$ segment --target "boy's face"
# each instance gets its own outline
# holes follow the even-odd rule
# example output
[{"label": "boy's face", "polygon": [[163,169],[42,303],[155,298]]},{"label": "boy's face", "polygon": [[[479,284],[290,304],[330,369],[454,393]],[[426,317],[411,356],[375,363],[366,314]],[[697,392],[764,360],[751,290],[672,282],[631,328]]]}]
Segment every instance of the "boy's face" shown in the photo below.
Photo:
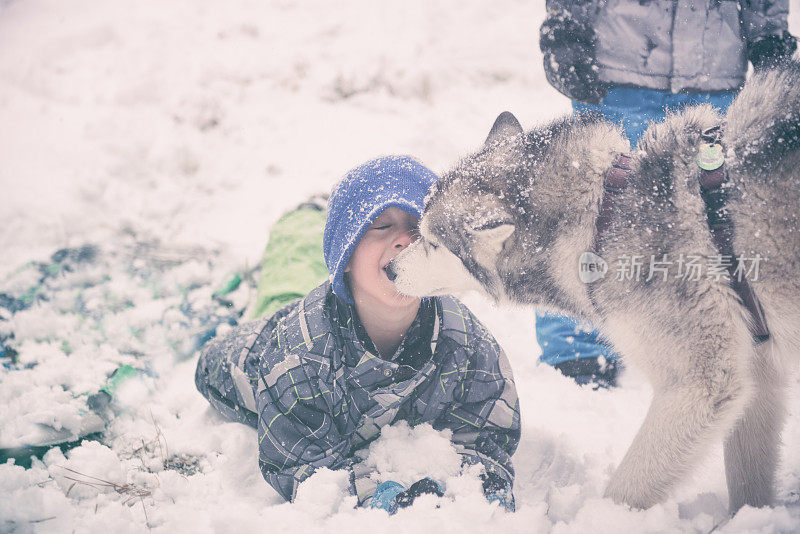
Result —
[{"label": "boy's face", "polygon": [[350,286],[355,302],[362,304],[380,304],[391,307],[406,307],[418,303],[419,299],[398,294],[395,284],[389,280],[385,271],[386,265],[405,248],[417,238],[418,218],[398,208],[390,207],[377,217],[361,238],[352,254],[345,270],[348,274]]}]

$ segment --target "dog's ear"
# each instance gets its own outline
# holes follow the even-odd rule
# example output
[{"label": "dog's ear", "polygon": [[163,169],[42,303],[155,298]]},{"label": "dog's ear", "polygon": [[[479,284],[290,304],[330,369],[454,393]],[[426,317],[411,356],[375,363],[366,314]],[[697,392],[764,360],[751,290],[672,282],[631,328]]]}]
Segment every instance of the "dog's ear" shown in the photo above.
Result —
[{"label": "dog's ear", "polygon": [[507,111],[503,111],[496,119],[486,139],[484,144],[488,145],[503,139],[509,139],[515,137],[522,137],[524,132],[519,122],[513,114]]},{"label": "dog's ear", "polygon": [[471,228],[473,234],[475,234],[479,240],[494,252],[499,253],[502,249],[505,242],[513,233],[515,229],[515,225],[509,221],[501,220],[494,220]]}]

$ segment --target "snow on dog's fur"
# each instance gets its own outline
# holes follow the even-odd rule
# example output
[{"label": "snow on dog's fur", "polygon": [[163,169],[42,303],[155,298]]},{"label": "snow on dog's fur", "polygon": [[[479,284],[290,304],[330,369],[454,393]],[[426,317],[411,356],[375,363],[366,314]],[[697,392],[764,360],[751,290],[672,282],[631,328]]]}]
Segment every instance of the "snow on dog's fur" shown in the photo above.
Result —
[{"label": "snow on dog's fur", "polygon": [[[498,301],[512,301],[579,315],[597,323],[626,361],[642,367],[655,392],[645,421],[611,480],[605,493],[615,501],[643,508],[664,501],[670,490],[690,472],[715,440],[725,439],[725,461],[731,509],[771,504],[781,430],[785,419],[784,390],[795,355],[800,353],[800,229],[797,212],[800,196],[800,63],[790,63],[777,70],[753,75],[723,118],[707,105],[686,109],[649,128],[631,162],[632,171],[597,252],[610,266],[606,276],[590,285],[580,282],[577,265],[581,253],[592,250],[605,176],[618,155],[629,147],[617,128],[596,117],[569,117],[526,133],[511,114],[500,115],[482,149],[462,160],[443,177],[429,197],[420,225],[420,238],[392,262],[388,271],[404,294],[423,296],[479,288]],[[741,256],[762,258],[757,279],[752,272],[747,276],[762,305],[772,338],[757,346],[749,332],[750,316],[726,278],[704,270],[701,276],[683,276],[673,269],[665,277],[649,260],[703,258],[703,264],[719,255],[712,238],[699,186],[701,170],[696,163],[703,130],[722,124],[729,189],[728,209],[735,228],[734,251]],[[630,263],[632,255],[643,258],[640,277],[617,276],[614,267]]]}]

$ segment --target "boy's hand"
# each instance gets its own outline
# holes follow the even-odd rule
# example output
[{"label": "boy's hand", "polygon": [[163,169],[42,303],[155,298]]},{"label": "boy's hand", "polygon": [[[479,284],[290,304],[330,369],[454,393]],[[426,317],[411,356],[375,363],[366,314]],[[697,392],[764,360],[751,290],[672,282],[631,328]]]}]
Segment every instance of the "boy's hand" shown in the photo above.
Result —
[{"label": "boy's hand", "polygon": [[485,494],[486,498],[489,503],[498,502],[502,508],[503,507],[506,512],[515,512],[515,499],[513,493],[508,487],[504,489],[493,493]]},{"label": "boy's hand", "polygon": [[416,498],[424,494],[431,494],[440,497],[444,495],[444,491],[441,485],[433,479],[427,477],[414,483],[406,490],[398,494],[396,498],[397,506],[403,508],[411,506]]},{"label": "boy's hand", "polygon": [[367,508],[374,509],[383,509],[391,515],[396,512],[398,505],[396,498],[400,494],[406,490],[400,483],[392,481],[386,481],[378,485],[374,494],[367,505]]},{"label": "boy's hand", "polygon": [[499,476],[494,473],[489,473],[481,476],[483,480],[483,488],[484,494],[488,502],[492,503],[497,502],[508,512],[515,512],[515,499],[510,486]]}]

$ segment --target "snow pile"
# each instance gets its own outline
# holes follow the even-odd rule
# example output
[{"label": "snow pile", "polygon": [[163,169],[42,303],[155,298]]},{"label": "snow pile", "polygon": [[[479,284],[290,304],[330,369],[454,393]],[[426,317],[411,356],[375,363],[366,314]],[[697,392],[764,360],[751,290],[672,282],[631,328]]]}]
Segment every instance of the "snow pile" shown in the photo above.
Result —
[{"label": "snow pile", "polygon": [[67,431],[71,441],[77,438],[85,421],[88,398],[104,385],[107,376],[120,366],[131,365],[139,371],[140,379],[127,384],[117,393],[117,405],[133,405],[144,397],[161,367],[170,365],[174,359],[191,356],[196,347],[191,344],[204,329],[211,334],[230,312],[212,298],[213,284],[221,283],[215,270],[218,253],[209,250],[160,247],[156,242],[142,242],[128,235],[120,235],[106,249],[89,245],[56,252],[47,263],[31,262],[6,279],[0,287],[7,304],[5,321],[0,322],[0,338],[8,372],[0,373],[0,448],[11,448],[42,441],[45,426]]},{"label": "snow pile", "polygon": [[450,443],[452,432],[448,430],[438,433],[428,423],[412,428],[404,421],[383,430],[380,437],[368,447],[370,455],[365,463],[374,470],[375,478],[380,481],[392,480],[400,483],[406,487],[423,478],[427,477],[443,482],[451,476],[459,476],[461,469],[461,459]]},{"label": "snow pile", "polygon": [[[369,455],[364,462],[373,469],[372,476],[377,482],[390,481],[398,482],[407,488],[416,481],[428,477],[438,481],[446,490],[445,497],[441,500],[431,497],[420,498],[414,505],[429,501],[427,508],[446,505],[446,500],[465,499],[472,503],[481,502],[486,508],[479,476],[483,468],[472,466],[462,469],[460,456],[449,441],[453,433],[447,430],[438,432],[427,423],[411,428],[405,420],[383,429],[380,437],[369,446]],[[320,469],[298,488],[296,506],[309,514],[324,518],[338,512],[346,513],[356,506],[356,498],[348,495],[349,479],[346,473]]]}]

